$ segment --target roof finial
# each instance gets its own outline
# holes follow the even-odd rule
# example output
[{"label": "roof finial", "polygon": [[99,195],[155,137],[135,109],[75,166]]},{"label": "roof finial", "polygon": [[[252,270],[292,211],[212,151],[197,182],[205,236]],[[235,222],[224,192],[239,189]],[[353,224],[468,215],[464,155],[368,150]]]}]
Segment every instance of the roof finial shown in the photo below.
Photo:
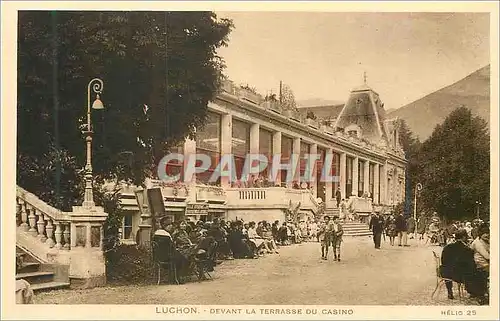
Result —
[{"label": "roof finial", "polygon": [[366,70],[363,75],[364,79],[364,83],[366,86],[367,82],[367,79]]}]

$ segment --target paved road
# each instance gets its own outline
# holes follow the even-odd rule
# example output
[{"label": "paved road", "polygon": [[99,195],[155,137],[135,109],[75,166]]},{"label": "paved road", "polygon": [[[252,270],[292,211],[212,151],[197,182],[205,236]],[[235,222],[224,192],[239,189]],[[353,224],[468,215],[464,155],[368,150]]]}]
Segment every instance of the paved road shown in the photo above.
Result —
[{"label": "paved road", "polygon": [[431,300],[430,296],[435,286],[435,269],[432,254],[433,249],[440,251],[438,248],[414,244],[410,247],[392,247],[385,242],[380,250],[374,249],[370,238],[346,238],[342,246],[342,262],[334,262],[331,257],[329,261],[321,261],[319,243],[308,243],[283,247],[279,255],[270,255],[259,259],[226,261],[218,266],[213,280],[177,285],[108,287],[86,290],[64,290],[42,293],[36,297],[37,303],[66,304],[86,303],[91,304],[205,304],[213,305],[222,304],[236,305],[243,304],[268,304],[275,305],[288,304],[311,305],[443,305],[460,304],[458,300],[449,301],[446,297],[444,286],[436,300]]}]

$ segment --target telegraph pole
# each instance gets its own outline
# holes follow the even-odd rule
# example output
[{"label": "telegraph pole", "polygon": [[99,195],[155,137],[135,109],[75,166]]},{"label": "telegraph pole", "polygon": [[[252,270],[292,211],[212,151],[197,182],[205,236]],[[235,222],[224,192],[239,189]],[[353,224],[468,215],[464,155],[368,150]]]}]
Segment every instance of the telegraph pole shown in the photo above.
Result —
[{"label": "telegraph pole", "polygon": [[279,94],[279,100],[281,106],[282,103],[282,82],[280,79]]}]

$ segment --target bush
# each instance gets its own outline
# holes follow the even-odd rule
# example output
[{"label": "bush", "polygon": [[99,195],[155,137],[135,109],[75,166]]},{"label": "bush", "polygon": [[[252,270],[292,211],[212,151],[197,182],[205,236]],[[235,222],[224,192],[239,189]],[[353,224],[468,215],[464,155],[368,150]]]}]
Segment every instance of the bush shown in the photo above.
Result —
[{"label": "bush", "polygon": [[152,256],[151,249],[146,247],[134,245],[120,245],[113,250],[106,253],[106,272],[108,282],[119,284],[153,284],[157,277],[157,271]]}]

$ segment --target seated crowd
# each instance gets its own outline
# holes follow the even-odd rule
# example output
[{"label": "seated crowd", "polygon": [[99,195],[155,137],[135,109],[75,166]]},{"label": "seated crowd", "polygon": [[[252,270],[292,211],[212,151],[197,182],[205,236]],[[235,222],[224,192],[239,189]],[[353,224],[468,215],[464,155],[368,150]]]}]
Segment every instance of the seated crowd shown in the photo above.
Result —
[{"label": "seated crowd", "polygon": [[425,233],[431,244],[437,244],[443,246],[453,241],[455,235],[457,231],[462,230],[466,231],[467,235],[468,242],[470,242],[478,237],[479,229],[484,223],[481,219],[476,219],[471,222],[467,221],[452,221],[446,225],[442,223],[439,219],[433,218],[430,223],[426,228],[427,229],[421,231],[421,239],[423,239]]},{"label": "seated crowd", "polygon": [[216,265],[227,259],[259,258],[267,254],[279,254],[278,245],[283,246],[300,243],[311,239],[316,240],[317,226],[315,222],[307,223],[303,221],[297,224],[284,222],[280,225],[278,220],[272,223],[265,221],[256,222],[243,222],[242,220],[228,221],[216,218],[211,222],[198,221],[194,222],[185,220],[173,222],[166,218],[161,220],[160,227],[155,231],[154,242],[161,242],[161,239],[168,238],[172,243],[175,249],[173,256],[180,279],[189,276],[194,262],[201,260],[209,262],[208,271],[212,271]]},{"label": "seated crowd", "polygon": [[[455,232],[453,236],[455,241],[445,246],[442,251],[440,271],[443,277],[465,285],[465,290],[469,293],[471,298],[477,299],[480,304],[485,304],[488,302],[489,267],[489,239],[490,233],[488,224],[483,223],[476,228],[473,239],[466,229],[460,229]],[[453,299],[453,286],[452,281],[445,281],[449,299]]]}]

